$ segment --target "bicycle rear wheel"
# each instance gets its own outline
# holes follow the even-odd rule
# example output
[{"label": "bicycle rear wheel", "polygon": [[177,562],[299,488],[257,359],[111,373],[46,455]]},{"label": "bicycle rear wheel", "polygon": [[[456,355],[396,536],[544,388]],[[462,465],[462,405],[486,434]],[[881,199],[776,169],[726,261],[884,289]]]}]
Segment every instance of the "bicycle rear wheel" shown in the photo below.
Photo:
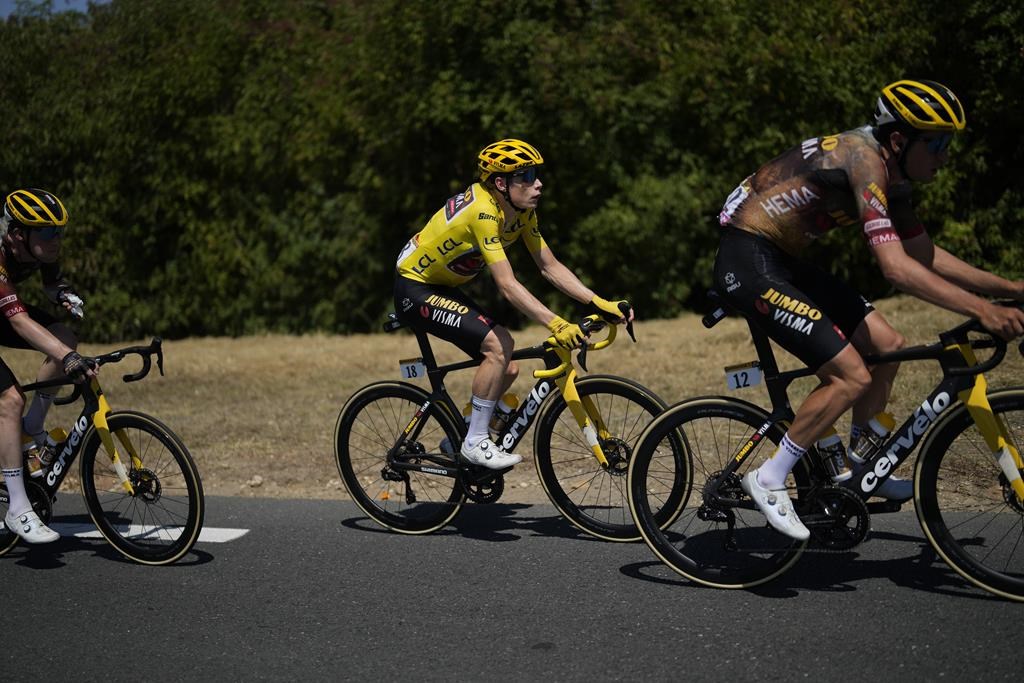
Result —
[{"label": "bicycle rear wheel", "polygon": [[[339,473],[354,502],[372,519],[386,528],[405,534],[425,534],[443,527],[458,513],[466,496],[456,478],[419,471],[400,471],[391,467],[388,456],[417,411],[430,400],[428,394],[416,386],[395,382],[380,382],[365,387],[352,396],[340,412],[335,431],[335,455]],[[437,403],[431,403],[416,430],[407,437],[400,456],[408,462],[429,465],[433,461],[423,456],[431,455],[454,459],[463,437],[451,418]]]},{"label": "bicycle rear wheel", "polygon": [[[81,456],[81,482],[85,501],[91,517],[103,537],[124,556],[142,564],[163,565],[174,562],[190,551],[199,537],[203,523],[205,504],[201,480],[197,469],[186,447],[168,427],[151,416],[132,411],[110,413],[107,419],[109,429],[133,490],[126,490],[95,429],[86,434]],[[141,467],[133,462],[130,449],[141,459]]]},{"label": "bicycle rear wheel", "polygon": [[[769,417],[762,409],[740,400],[720,397],[706,397],[685,401],[669,408],[651,423],[644,434],[630,464],[628,481],[629,501],[635,522],[648,545],[669,567],[694,582],[718,588],[746,588],[766,582],[784,572],[797,561],[806,543],[788,538],[767,526],[766,521],[739,486],[741,476],[772,455],[785,430],[777,422],[758,440],[739,471],[723,477],[723,473],[749,438],[753,437]],[[671,524],[662,528],[655,514],[671,480],[665,477],[672,469],[664,454],[670,451],[664,442],[677,432],[682,434],[694,469],[693,484],[695,490],[686,507]],[[716,502],[716,495],[738,505],[734,506]]]},{"label": "bicycle rear wheel", "polygon": [[[609,460],[609,468],[600,466],[561,394],[549,399],[540,417],[535,436],[535,464],[542,483],[551,501],[572,524],[595,537],[613,541],[634,541],[641,538],[629,512],[626,478],[629,461],[645,426],[666,407],[660,398],[641,385],[625,378],[595,375],[576,381],[578,395],[590,398],[610,433],[601,438],[602,448]],[[682,509],[689,491],[691,469],[681,439],[674,437],[665,442],[672,460],[674,475],[668,493],[655,513],[660,523],[667,523]]]},{"label": "bicycle rear wheel", "polygon": [[[1024,602],[1024,508],[1010,487],[964,405],[954,407],[923,444],[915,470],[915,492],[917,516],[929,540],[941,557],[959,574],[976,586],[1006,598]],[[1018,451],[1024,446],[1024,389],[1010,389],[989,394],[988,399],[995,415],[1002,421]]]}]

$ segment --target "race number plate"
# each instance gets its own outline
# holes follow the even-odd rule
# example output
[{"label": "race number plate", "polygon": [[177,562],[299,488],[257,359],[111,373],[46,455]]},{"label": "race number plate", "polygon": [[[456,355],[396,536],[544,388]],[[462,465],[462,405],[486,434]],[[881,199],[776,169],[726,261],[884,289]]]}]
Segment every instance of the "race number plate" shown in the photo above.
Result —
[{"label": "race number plate", "polygon": [[399,360],[402,379],[414,379],[426,376],[426,370],[421,358]]},{"label": "race number plate", "polygon": [[762,374],[757,360],[752,362],[725,367],[725,371],[727,379],[728,389],[735,390],[755,386],[761,383],[762,379]]}]

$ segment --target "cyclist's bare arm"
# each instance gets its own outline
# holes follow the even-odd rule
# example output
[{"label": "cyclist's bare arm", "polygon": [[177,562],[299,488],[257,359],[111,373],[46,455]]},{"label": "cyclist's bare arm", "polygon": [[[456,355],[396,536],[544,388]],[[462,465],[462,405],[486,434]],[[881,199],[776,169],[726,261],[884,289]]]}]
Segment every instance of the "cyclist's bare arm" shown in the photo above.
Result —
[{"label": "cyclist's bare arm", "polygon": [[531,255],[544,278],[565,295],[583,304],[589,303],[594,297],[595,293],[581,282],[576,275],[557,259],[549,248],[546,247]]},{"label": "cyclist's bare arm", "polygon": [[907,253],[900,241],[870,245],[886,280],[898,289],[936,305],[967,316],[977,318],[986,328],[1006,339],[1012,339],[1024,333],[1024,312],[1017,308],[997,306],[966,290],[927,267]]},{"label": "cyclist's bare arm", "polygon": [[489,264],[489,270],[501,295],[505,298],[518,310],[537,322],[546,326],[556,317],[554,313],[528,291],[516,278],[510,264],[507,259]]},{"label": "cyclist's bare arm", "polygon": [[47,330],[36,322],[25,312],[20,312],[8,319],[15,332],[35,349],[55,360],[60,365],[67,355],[74,350],[68,347]]},{"label": "cyclist's bare arm", "polygon": [[934,244],[927,233],[903,242],[906,251],[914,258],[946,279],[965,289],[1000,298],[1024,299],[1024,282],[1018,281],[1014,282],[970,265],[944,249]]}]

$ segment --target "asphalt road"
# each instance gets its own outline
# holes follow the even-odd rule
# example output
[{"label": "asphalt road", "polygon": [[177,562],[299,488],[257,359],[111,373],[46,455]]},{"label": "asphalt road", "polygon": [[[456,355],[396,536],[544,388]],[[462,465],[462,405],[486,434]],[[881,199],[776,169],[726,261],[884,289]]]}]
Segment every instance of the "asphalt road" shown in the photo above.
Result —
[{"label": "asphalt road", "polygon": [[[239,679],[532,680],[776,680],[827,676],[829,680],[970,678],[987,680],[1017,677],[1024,643],[1019,625],[1024,605],[1002,601],[966,584],[933,555],[910,512],[877,517],[872,538],[851,554],[807,556],[777,582],[753,591],[723,591],[694,587],[660,564],[643,544],[610,544],[583,537],[546,506],[510,505],[468,506],[449,529],[427,537],[402,536],[379,529],[348,502],[210,498],[205,527],[250,530],[231,542],[200,542],[185,560],[171,567],[143,567],[123,560],[101,540],[68,536],[52,546],[16,548],[0,562],[5,591],[2,610],[4,671],[12,680],[131,680]],[[54,520],[69,531],[86,527],[79,499],[61,496]]]}]

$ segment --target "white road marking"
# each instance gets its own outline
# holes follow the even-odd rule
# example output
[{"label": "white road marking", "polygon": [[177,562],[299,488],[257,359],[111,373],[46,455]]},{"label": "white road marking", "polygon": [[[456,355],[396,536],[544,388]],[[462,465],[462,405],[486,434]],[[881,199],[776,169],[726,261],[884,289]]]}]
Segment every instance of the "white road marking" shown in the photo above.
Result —
[{"label": "white road marking", "polygon": [[[52,529],[64,536],[73,536],[77,538],[92,539],[102,539],[102,536],[92,523],[58,523],[50,524]],[[224,543],[236,540],[248,533],[249,529],[205,527],[200,531],[199,542]],[[144,527],[140,525],[132,525],[129,532],[133,536],[141,536],[150,535],[158,531],[171,531],[176,534],[180,531],[180,527],[175,528],[159,527]]]}]

